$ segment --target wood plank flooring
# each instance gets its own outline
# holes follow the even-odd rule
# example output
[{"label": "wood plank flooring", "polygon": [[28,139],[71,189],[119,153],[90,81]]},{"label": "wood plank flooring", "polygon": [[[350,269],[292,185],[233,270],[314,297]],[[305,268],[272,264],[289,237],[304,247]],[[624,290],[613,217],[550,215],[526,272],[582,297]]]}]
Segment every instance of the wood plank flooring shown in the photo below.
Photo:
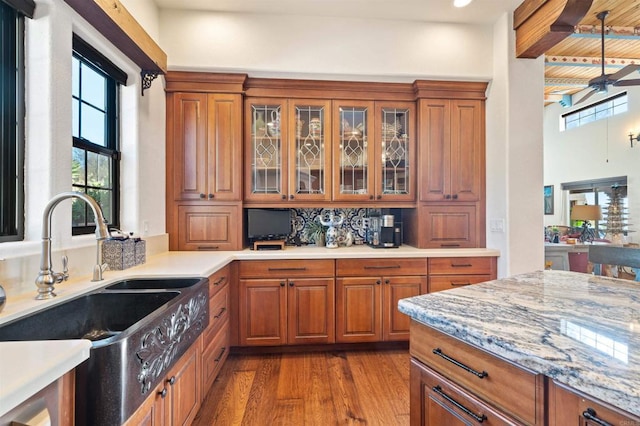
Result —
[{"label": "wood plank flooring", "polygon": [[362,425],[409,426],[409,352],[403,349],[372,351],[341,351],[255,355],[230,355],[210,390],[194,422],[194,426],[219,426],[244,425],[249,426],[276,425],[289,426]]}]

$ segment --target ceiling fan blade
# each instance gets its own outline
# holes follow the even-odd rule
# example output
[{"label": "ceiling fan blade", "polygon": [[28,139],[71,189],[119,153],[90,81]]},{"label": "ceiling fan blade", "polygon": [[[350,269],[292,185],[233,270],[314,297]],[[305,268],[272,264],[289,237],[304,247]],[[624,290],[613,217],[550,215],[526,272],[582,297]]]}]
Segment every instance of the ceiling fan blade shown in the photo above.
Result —
[{"label": "ceiling fan blade", "polygon": [[635,64],[631,64],[626,66],[618,71],[614,73],[609,76],[609,80],[619,80],[624,77],[639,69],[640,69],[640,65]]},{"label": "ceiling fan blade", "polygon": [[613,83],[613,86],[633,86],[640,85],[640,79],[628,79],[626,80],[619,80]]},{"label": "ceiling fan blade", "polygon": [[585,101],[600,90],[597,89],[593,89],[592,91],[588,93],[583,97],[579,100],[572,105],[576,105]]}]

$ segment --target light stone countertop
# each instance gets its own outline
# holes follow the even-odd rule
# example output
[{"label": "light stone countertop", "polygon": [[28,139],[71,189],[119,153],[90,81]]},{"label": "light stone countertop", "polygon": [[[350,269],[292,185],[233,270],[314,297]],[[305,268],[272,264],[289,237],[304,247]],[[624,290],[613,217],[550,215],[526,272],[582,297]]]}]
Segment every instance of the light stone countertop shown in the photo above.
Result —
[{"label": "light stone countertop", "polygon": [[[304,247],[287,247],[283,250],[268,250],[254,251],[250,250],[221,252],[177,252],[169,251],[149,257],[146,263],[123,271],[106,271],[102,282],[91,282],[91,276],[71,277],[68,281],[55,285],[56,298],[44,301],[35,301],[36,285],[31,292],[8,297],[4,310],[0,314],[0,325],[32,313],[72,299],[88,292],[100,289],[123,278],[166,276],[209,276],[234,260],[343,259],[404,257],[469,257],[500,256],[499,250],[490,249],[418,249],[408,246],[390,249],[376,249],[366,246],[343,247],[331,249],[308,246]],[[91,342],[87,340],[71,340],[65,341],[15,342],[0,342],[0,415],[10,410],[89,357]],[[30,280],[35,278],[38,271],[34,272]]]},{"label": "light stone countertop", "polygon": [[456,289],[399,300],[399,310],[420,322],[536,373],[541,373],[556,381],[635,415],[640,415],[640,283],[565,271],[538,271]]}]

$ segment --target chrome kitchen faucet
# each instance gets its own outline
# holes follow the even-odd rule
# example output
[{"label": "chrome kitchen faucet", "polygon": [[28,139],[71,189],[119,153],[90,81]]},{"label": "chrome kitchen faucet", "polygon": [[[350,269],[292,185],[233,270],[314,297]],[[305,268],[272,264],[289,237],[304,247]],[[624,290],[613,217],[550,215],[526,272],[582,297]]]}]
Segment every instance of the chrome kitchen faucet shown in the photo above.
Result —
[{"label": "chrome kitchen faucet", "polygon": [[71,191],[58,194],[51,199],[44,209],[42,229],[42,241],[40,271],[35,281],[38,291],[37,300],[49,299],[55,297],[54,288],[54,284],[62,281],[68,279],[67,257],[63,256],[63,272],[56,273],[52,270],[51,251],[51,219],[54,208],[62,201],[69,198],[79,198],[89,205],[93,211],[96,223],[97,255],[97,263],[94,267],[93,276],[93,281],[98,281],[102,280],[102,267],[100,258],[101,252],[101,241],[107,238],[109,234],[101,208],[94,198],[84,193]]}]

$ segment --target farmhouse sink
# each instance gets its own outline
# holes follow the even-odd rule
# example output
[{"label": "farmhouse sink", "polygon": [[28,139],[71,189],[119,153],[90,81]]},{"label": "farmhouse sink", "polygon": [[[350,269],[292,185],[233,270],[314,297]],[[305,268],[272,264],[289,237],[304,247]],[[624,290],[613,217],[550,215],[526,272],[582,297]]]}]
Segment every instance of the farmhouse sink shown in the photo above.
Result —
[{"label": "farmhouse sink", "polygon": [[208,282],[206,278],[188,280],[181,278],[176,280],[168,279],[143,279],[129,280],[113,284],[111,289],[102,289],[27,316],[0,326],[0,341],[29,340],[90,339],[92,343],[90,357],[76,368],[75,425],[114,425],[124,423],[143,402],[177,360],[195,341],[208,324]]},{"label": "farmhouse sink", "polygon": [[[89,294],[73,300],[33,314],[16,321],[0,327],[0,341],[56,340],[71,339],[88,339],[94,341],[105,339],[109,340],[123,332],[132,333],[137,329],[144,326],[143,319],[166,304],[181,293],[173,291],[171,292],[141,293],[110,293],[102,292]],[[101,342],[101,346],[110,342]]]},{"label": "farmhouse sink", "polygon": [[180,289],[192,286],[198,284],[201,280],[201,278],[184,278],[181,277],[177,278],[141,278],[127,279],[119,281],[106,287],[107,290],[122,290],[145,289],[157,290],[158,289]]}]

